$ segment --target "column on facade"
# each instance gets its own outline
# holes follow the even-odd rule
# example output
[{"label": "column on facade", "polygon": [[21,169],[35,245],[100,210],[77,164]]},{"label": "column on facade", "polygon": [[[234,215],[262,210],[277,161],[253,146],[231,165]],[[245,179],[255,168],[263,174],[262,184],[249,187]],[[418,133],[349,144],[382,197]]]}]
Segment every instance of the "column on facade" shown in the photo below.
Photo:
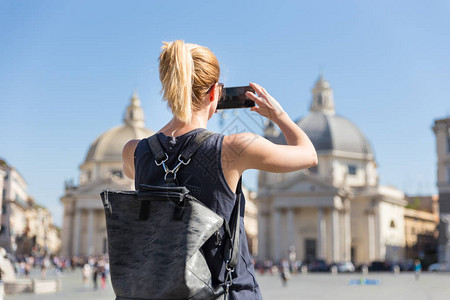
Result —
[{"label": "column on facade", "polygon": [[278,262],[281,258],[281,235],[280,220],[281,214],[280,210],[276,208],[274,212],[275,230],[275,252],[274,259],[275,257],[275,262]]},{"label": "column on facade", "polygon": [[[0,208],[3,206],[3,201],[7,201],[3,198],[4,180],[5,182],[4,178],[6,174],[7,173],[1,170],[0,171]],[[0,217],[1,217],[2,211],[2,209],[0,209],[0,213]],[[0,225],[1,226],[1,223]],[[0,228],[1,230],[1,227]]]},{"label": "column on facade", "polygon": [[345,238],[345,261],[351,261],[351,235],[350,210],[348,209],[346,209],[344,214],[344,218]]},{"label": "column on facade", "polygon": [[70,202],[66,198],[63,202],[63,214],[64,214],[62,230],[61,235],[61,255],[67,256],[71,256],[73,253],[74,223],[75,222],[74,218],[74,214],[75,210],[74,211],[75,204]]},{"label": "column on facade", "polygon": [[94,209],[89,209],[88,212],[88,230],[87,235],[88,233],[87,251],[88,255],[93,255],[94,253],[93,241],[94,221]]},{"label": "column on facade", "polygon": [[340,232],[339,227],[340,229],[339,218],[339,212],[337,209],[333,208],[332,213],[332,230],[333,234],[332,239],[333,242],[332,247],[332,260],[337,263],[340,259]]},{"label": "column on facade", "polygon": [[374,259],[378,261],[380,260],[384,260],[385,259],[386,251],[386,245],[385,243],[381,244],[382,238],[382,232],[380,216],[378,207],[377,207],[375,208],[374,209],[374,233],[375,231],[374,238],[374,247],[375,245],[374,252]]},{"label": "column on facade", "polygon": [[262,258],[264,260],[268,258],[268,244],[266,240],[267,238],[267,219],[265,209],[262,208],[262,205],[258,205],[258,213],[257,217],[258,223],[257,222],[258,228],[258,257]]},{"label": "column on facade", "polygon": [[445,245],[445,252],[444,261],[443,261],[446,265],[446,270],[450,269],[450,214],[440,214],[445,218],[443,218],[446,226],[445,227],[445,237],[447,241],[447,242]]},{"label": "column on facade", "polygon": [[73,242],[74,250],[73,254],[77,257],[80,253],[80,244],[81,224],[81,209],[77,208],[75,208],[75,221],[73,231],[74,229],[74,237]]},{"label": "column on facade", "polygon": [[369,262],[374,261],[375,259],[375,225],[374,214],[371,210],[368,214],[368,246]]},{"label": "column on facade", "polygon": [[289,208],[287,211],[287,220],[288,238],[288,247],[293,246],[295,246],[294,226],[294,208]]},{"label": "column on facade", "polygon": [[318,258],[325,259],[326,257],[326,223],[324,215],[324,208],[320,207],[318,209],[318,231],[317,244],[318,242],[317,254]]}]

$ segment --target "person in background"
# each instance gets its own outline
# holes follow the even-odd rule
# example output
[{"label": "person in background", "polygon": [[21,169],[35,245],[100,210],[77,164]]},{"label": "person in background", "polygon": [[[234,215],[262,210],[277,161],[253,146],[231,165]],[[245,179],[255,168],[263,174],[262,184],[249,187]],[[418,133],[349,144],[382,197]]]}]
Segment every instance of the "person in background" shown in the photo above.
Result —
[{"label": "person in background", "polygon": [[50,266],[50,264],[51,264],[49,259],[46,255],[41,261],[41,277],[42,279],[46,279],[46,276],[47,270]]},{"label": "person in background", "polygon": [[91,266],[87,263],[85,263],[82,269],[83,281],[83,283],[85,288],[88,287],[89,283],[89,279],[91,275]]},{"label": "person in background", "polygon": [[416,259],[414,265],[415,279],[418,280],[420,276],[422,268],[421,263],[419,259]]},{"label": "person in background", "polygon": [[280,274],[283,286],[286,286],[288,281],[290,277],[290,273],[289,262],[287,259],[283,259],[280,263]]},{"label": "person in background", "polygon": [[99,266],[97,261],[95,261],[92,269],[92,273],[93,287],[96,291],[98,288],[98,280],[99,270]]}]

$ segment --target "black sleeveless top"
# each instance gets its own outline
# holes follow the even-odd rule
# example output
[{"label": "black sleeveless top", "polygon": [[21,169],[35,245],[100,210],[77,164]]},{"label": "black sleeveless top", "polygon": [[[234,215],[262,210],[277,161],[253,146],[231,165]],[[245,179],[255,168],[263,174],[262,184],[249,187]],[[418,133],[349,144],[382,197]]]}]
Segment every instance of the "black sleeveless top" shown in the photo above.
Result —
[{"label": "black sleeveless top", "polygon": [[[178,185],[186,186],[190,190],[191,194],[219,215],[229,220],[234,206],[235,194],[230,188],[227,183],[222,170],[221,152],[222,148],[223,135],[216,133],[203,143],[194,155],[190,163],[181,167],[177,174]],[[233,284],[230,288],[230,299],[262,299],[258,284],[255,279],[254,269],[249,252],[244,226],[245,197],[242,193],[240,219],[240,255],[238,263],[233,274]],[[151,152],[146,139],[142,139],[135,150],[135,186],[137,190],[140,184],[151,184],[160,181],[164,175],[163,166],[156,166],[154,157]],[[219,284],[225,282],[225,264],[223,260],[223,245],[217,245],[216,241],[217,237],[213,235],[202,248],[207,263],[211,272],[213,284]],[[198,128],[175,138],[166,136],[162,133],[157,134],[163,148],[169,157],[166,166],[170,169],[174,168],[178,161],[178,156],[186,144],[199,133],[206,129]],[[222,228],[220,236],[224,234]]]}]

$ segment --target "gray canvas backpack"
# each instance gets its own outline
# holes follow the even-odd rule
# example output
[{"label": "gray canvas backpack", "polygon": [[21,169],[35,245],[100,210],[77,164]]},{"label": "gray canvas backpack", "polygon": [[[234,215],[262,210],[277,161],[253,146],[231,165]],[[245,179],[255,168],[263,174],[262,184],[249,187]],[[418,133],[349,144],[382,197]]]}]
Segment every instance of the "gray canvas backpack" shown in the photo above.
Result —
[{"label": "gray canvas backpack", "polygon": [[[187,165],[198,148],[213,133],[205,131],[196,136],[182,151],[178,158],[178,163],[172,171],[164,164],[169,157],[162,148],[156,135],[147,139],[157,166],[162,166],[166,174],[159,185],[140,185],[138,191],[112,191],[106,190],[101,193],[106,219],[111,278],[112,284],[117,300],[154,299],[208,299],[227,298],[228,290],[232,283],[232,274],[239,258],[239,219],[241,188],[241,178],[238,184],[236,202],[229,222],[217,214],[191,195],[186,187],[176,185],[176,173],[183,165]],[[213,286],[209,269],[201,250],[203,244],[223,226],[225,234],[224,257],[227,271],[225,282],[217,286]]]}]

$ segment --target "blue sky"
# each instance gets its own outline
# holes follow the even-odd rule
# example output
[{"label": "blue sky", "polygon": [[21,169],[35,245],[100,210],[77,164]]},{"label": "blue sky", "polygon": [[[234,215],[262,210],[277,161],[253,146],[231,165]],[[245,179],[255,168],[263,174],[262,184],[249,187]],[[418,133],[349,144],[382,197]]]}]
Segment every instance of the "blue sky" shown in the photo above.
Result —
[{"label": "blue sky", "polygon": [[[311,89],[321,69],[334,90],[336,112],[356,123],[372,143],[382,184],[393,185],[410,194],[436,194],[436,159],[435,139],[431,128],[435,119],[449,116],[450,109],[450,1],[137,1],[0,1],[0,155],[19,170],[29,185],[29,192],[40,203],[52,209],[57,224],[62,224],[62,212],[59,197],[64,193],[63,182],[72,178],[77,180],[81,164],[92,141],[104,131],[121,123],[124,111],[133,90],[137,91],[143,103],[148,128],[159,130],[171,115],[161,99],[157,60],[162,42],[180,39],[209,47],[218,57],[222,70],[221,80],[228,86],[245,85],[250,81],[260,83],[281,103],[293,119],[306,115],[311,101]],[[255,188],[255,172],[249,172],[246,182],[248,186]],[[210,129],[221,130],[215,116],[210,125]]]}]

